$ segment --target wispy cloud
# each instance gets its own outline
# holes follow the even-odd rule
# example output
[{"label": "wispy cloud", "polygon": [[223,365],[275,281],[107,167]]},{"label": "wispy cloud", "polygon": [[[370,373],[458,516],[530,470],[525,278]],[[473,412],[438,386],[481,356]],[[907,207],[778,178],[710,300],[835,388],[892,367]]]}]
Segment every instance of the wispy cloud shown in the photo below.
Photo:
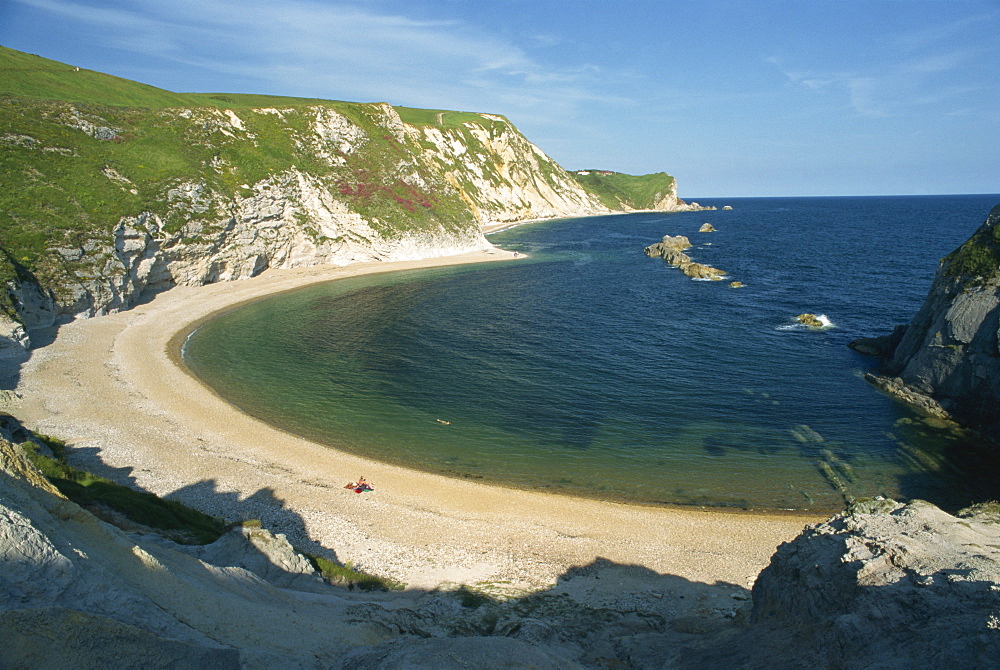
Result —
[{"label": "wispy cloud", "polygon": [[906,113],[913,108],[946,102],[975,92],[988,90],[991,84],[985,81],[981,87],[950,85],[946,83],[949,74],[962,68],[978,56],[974,51],[959,49],[945,52],[909,56],[893,59],[888,56],[885,62],[862,69],[846,71],[800,70],[787,68],[780,58],[770,57],[763,60],[779,69],[790,83],[814,91],[841,97],[855,114],[866,117],[883,118]]},{"label": "wispy cloud", "polygon": [[938,44],[956,37],[973,27],[984,25],[996,21],[1000,16],[1000,11],[973,16],[966,16],[947,23],[936,24],[928,28],[921,30],[906,32],[895,37],[894,44],[903,50],[914,51]]},{"label": "wispy cloud", "polygon": [[279,3],[247,0],[125,0],[112,7],[86,0],[13,0],[74,21],[84,33],[110,47],[135,52],[207,71],[261,82],[261,91],[321,97],[390,101],[399,104],[454,107],[464,109],[495,109],[498,103],[526,112],[558,98],[558,111],[571,116],[584,104],[628,104],[624,96],[613,94],[612,75],[585,63],[557,68],[534,59],[529,50],[546,48],[556,42],[556,36],[532,36],[520,44],[482,28],[453,20],[435,20],[374,11],[365,7],[317,0],[286,0]]}]

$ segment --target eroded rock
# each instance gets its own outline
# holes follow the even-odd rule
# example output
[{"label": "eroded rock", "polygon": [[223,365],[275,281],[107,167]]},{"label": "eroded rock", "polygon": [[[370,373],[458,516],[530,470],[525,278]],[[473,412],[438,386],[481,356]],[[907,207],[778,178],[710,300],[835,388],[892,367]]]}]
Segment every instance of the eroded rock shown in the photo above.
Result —
[{"label": "eroded rock", "polygon": [[869,379],[900,398],[926,411],[930,400],[939,408],[963,422],[981,429],[986,436],[1000,441],[1000,205],[994,207],[981,227],[961,246],[945,258],[940,265],[925,302],[909,324],[882,338],[862,338],[851,343],[856,350],[883,357],[884,369]]},{"label": "eroded rock", "polygon": [[715,667],[772,668],[776,667],[867,668],[899,670],[942,668],[992,668],[1000,654],[1000,618],[997,608],[1000,585],[1000,528],[990,507],[973,509],[964,518],[953,516],[926,502],[914,501],[906,505],[878,498],[853,505],[850,511],[808,528],[792,542],[782,544],[753,587],[753,609],[747,625],[729,630],[713,640],[696,643],[678,655],[675,667]]}]

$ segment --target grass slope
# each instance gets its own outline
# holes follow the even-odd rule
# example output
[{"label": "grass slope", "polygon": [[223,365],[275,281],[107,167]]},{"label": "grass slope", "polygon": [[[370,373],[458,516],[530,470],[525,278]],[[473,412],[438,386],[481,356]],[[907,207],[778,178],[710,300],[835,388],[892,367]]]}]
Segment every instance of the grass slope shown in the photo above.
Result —
[{"label": "grass slope", "polygon": [[583,170],[569,173],[586,189],[597,195],[606,206],[616,209],[624,205],[633,209],[650,209],[669,192],[675,178],[663,172],[637,176],[615,172],[596,170]]},{"label": "grass slope", "polygon": [[0,95],[20,97],[134,107],[154,107],[185,106],[189,104],[183,95],[94,71],[82,69],[35,55],[21,52],[5,47],[0,47]]},{"label": "grass slope", "polygon": [[947,266],[946,273],[948,277],[961,279],[967,286],[980,286],[992,281],[1000,274],[1000,208],[994,208],[989,217],[992,221],[978,229],[968,240],[943,259]]}]

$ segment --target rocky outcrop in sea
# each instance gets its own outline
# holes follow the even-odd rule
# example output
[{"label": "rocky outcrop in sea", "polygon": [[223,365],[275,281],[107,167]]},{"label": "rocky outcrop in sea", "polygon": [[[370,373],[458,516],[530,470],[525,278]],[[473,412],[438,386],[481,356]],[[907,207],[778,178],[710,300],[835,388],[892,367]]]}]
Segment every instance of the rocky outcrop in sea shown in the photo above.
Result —
[{"label": "rocky outcrop in sea", "polygon": [[672,236],[668,235],[663,237],[660,242],[647,246],[644,250],[645,255],[652,258],[662,258],[670,265],[678,268],[690,278],[716,281],[721,280],[725,277],[725,271],[693,261],[684,251],[692,246],[689,239],[684,236]]},{"label": "rocky outcrop in sea", "polygon": [[998,204],[989,214],[986,220],[970,239],[942,260],[925,302],[908,325],[897,327],[890,335],[856,340],[849,345],[863,353],[882,357],[884,364],[878,374],[868,374],[869,381],[931,415],[952,417],[963,423],[977,427],[988,437],[1000,440],[1000,287],[1000,208]]}]

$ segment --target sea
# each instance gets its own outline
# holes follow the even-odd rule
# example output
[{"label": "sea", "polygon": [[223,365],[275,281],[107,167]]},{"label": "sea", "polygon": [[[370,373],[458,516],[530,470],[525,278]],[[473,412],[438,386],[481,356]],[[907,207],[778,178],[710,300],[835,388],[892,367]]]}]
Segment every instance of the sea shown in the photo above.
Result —
[{"label": "sea", "polygon": [[[237,408],[268,423],[322,444],[389,463],[507,486],[651,505],[687,505],[761,510],[838,511],[853,499],[880,495],[902,500],[921,498],[951,510],[1000,496],[1000,455],[948,423],[923,417],[864,381],[879,362],[847,347],[857,337],[880,335],[911,319],[926,297],[939,262],[980,226],[1000,195],[744,198],[698,200],[718,210],[674,213],[647,212],[535,222],[490,235],[490,242],[523,255],[516,261],[385,273],[327,283],[264,299],[216,317],[188,337],[182,356],[192,372]],[[687,235],[692,260],[725,270],[725,281],[694,281],[642,249],[668,235]],[[824,326],[810,329],[795,318],[802,313],[816,314]],[[697,232],[708,222],[716,232]]]}]

